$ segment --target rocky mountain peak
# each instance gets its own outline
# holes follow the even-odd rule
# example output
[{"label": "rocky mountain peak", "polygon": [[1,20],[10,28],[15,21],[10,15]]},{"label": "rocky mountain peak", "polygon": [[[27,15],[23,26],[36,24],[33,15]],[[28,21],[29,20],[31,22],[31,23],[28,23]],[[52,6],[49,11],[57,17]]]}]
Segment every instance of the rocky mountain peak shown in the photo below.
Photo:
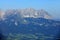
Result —
[{"label": "rocky mountain peak", "polygon": [[[11,10],[13,9],[7,10],[4,12],[0,10],[0,18],[3,18],[3,16],[10,16],[13,15],[11,16],[16,15],[19,16],[20,14],[20,18],[22,16],[24,18],[30,17],[35,18],[40,18],[51,19],[52,17],[53,16],[49,15],[49,13],[43,9],[37,10],[36,10],[32,8],[25,8],[27,9],[23,9],[17,10],[19,9],[15,10],[16,9]],[[17,14],[18,14],[19,15],[17,15]]]}]

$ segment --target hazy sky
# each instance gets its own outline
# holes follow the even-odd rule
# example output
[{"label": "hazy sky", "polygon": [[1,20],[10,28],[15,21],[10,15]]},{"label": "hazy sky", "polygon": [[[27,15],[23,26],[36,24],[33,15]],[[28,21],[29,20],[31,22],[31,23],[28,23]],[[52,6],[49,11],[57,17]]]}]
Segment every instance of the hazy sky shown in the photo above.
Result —
[{"label": "hazy sky", "polygon": [[39,9],[43,9],[50,13],[50,14],[56,18],[60,18],[60,0],[0,0],[0,9],[4,10],[9,9],[18,9],[23,8],[21,9],[26,8],[30,8]]}]

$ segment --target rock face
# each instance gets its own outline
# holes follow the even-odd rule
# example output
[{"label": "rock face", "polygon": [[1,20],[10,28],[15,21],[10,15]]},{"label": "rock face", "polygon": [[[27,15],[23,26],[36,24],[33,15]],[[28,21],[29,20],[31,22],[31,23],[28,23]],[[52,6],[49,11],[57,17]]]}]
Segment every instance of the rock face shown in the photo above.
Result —
[{"label": "rock face", "polygon": [[51,19],[53,17],[47,13],[49,12],[46,12],[46,11],[42,9],[40,10],[36,10],[32,8],[25,8],[27,9],[23,9],[17,10],[19,9],[15,10],[16,9],[10,10],[6,10],[5,12],[1,11],[0,12],[0,18],[1,18],[5,17],[3,18],[10,16],[14,16],[15,15],[20,16],[21,19],[21,17],[26,18],[28,17],[33,18],[40,18]]},{"label": "rock face", "polygon": [[29,8],[25,9],[19,10],[23,17],[29,17],[38,18],[42,18],[51,19],[52,18],[48,13],[47,11],[46,13],[46,11],[42,9],[40,10],[36,10],[32,8]]}]

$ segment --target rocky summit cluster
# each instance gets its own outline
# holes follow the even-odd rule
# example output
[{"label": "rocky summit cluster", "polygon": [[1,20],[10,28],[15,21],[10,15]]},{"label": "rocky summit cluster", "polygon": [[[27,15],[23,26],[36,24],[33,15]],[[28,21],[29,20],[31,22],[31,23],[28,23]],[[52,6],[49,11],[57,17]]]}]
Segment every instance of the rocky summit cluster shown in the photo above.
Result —
[{"label": "rocky summit cluster", "polygon": [[21,17],[26,18],[26,17],[39,18],[43,18],[48,19],[52,19],[52,18],[51,14],[50,16],[48,12],[42,9],[38,10],[36,10],[32,8],[28,8],[24,9],[18,9],[14,10],[16,9],[11,9],[4,11],[0,10],[0,18],[2,19],[6,17],[7,16],[13,15],[12,16],[16,14]]}]

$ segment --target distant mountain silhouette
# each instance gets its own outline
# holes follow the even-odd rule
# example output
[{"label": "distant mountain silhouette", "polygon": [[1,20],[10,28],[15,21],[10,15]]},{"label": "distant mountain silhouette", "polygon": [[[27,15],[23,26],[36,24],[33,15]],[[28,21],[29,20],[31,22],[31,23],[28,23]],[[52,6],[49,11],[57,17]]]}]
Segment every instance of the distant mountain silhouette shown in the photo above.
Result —
[{"label": "distant mountain silhouette", "polygon": [[15,14],[18,14],[18,16],[26,18],[24,17],[26,17],[39,18],[52,19],[52,16],[46,11],[44,9],[36,10],[32,8],[27,8],[25,9],[21,9],[17,10],[19,9],[14,10],[16,9],[11,9],[4,11],[0,10],[0,15],[1,13],[0,18],[2,18],[4,21],[4,17],[7,16]]}]

